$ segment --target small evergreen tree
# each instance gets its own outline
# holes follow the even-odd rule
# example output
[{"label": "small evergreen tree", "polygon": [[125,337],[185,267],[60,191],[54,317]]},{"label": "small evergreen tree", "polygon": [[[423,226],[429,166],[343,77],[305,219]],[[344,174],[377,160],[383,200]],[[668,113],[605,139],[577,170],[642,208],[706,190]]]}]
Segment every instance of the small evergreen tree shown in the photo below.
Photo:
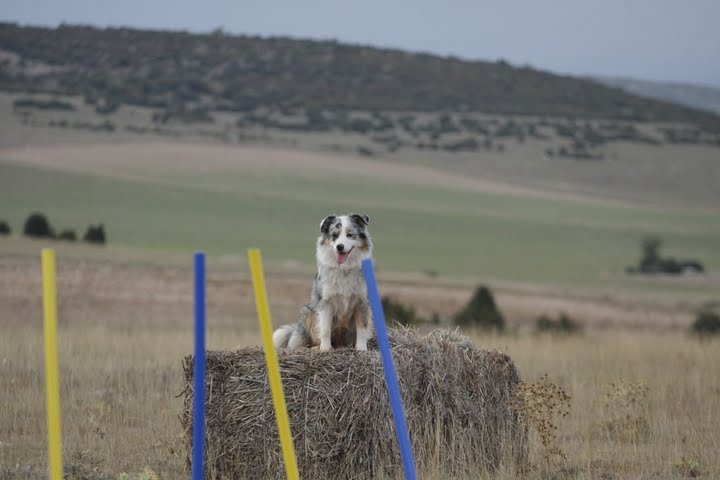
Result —
[{"label": "small evergreen tree", "polygon": [[23,234],[30,237],[39,238],[54,238],[54,233],[45,215],[44,214],[35,212],[28,217],[24,225]]},{"label": "small evergreen tree", "polygon": [[692,327],[692,331],[697,334],[703,336],[717,335],[720,334],[720,314],[712,311],[700,311],[697,315]]},{"label": "small evergreen tree", "polygon": [[459,312],[454,316],[454,323],[459,326],[471,326],[489,329],[504,330],[505,325],[505,321],[503,316],[497,307],[492,293],[488,287],[481,286],[476,289],[471,301]]},{"label": "small evergreen tree", "polygon": [[386,323],[392,324],[394,322],[400,323],[401,325],[408,326],[420,323],[413,306],[406,306],[399,302],[394,301],[389,297],[386,296],[381,298],[382,307],[385,315]]},{"label": "small evergreen tree", "polygon": [[641,266],[646,265],[652,265],[657,264],[660,257],[659,250],[662,244],[662,240],[658,237],[650,236],[643,239],[642,244],[642,251]]},{"label": "small evergreen tree", "polygon": [[102,245],[106,243],[106,236],[103,224],[101,223],[96,226],[92,225],[89,225],[87,230],[83,237],[84,241],[89,243],[100,244]]},{"label": "small evergreen tree", "polygon": [[0,221],[0,235],[10,235],[11,233],[11,229],[9,225],[6,221]]}]

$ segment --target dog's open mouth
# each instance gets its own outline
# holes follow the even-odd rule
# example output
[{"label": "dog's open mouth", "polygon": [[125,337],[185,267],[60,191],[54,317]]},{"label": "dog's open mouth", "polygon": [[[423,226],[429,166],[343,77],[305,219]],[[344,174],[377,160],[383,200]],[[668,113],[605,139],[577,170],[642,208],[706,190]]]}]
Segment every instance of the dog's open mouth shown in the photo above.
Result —
[{"label": "dog's open mouth", "polygon": [[354,248],[354,247],[349,250],[350,251],[344,252],[338,252],[337,255],[337,261],[339,265],[340,265],[344,264],[350,254]]}]

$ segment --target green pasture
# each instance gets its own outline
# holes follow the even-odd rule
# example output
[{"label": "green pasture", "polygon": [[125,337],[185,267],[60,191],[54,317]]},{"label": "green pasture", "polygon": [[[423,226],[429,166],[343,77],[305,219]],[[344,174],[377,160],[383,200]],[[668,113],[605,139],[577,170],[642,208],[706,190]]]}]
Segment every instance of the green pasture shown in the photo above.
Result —
[{"label": "green pasture", "polygon": [[665,242],[662,254],[699,259],[711,270],[720,270],[720,219],[711,213],[674,211],[568,200],[557,200],[474,193],[414,185],[401,185],[358,177],[321,179],[280,174],[248,175],[235,172],[207,175],[150,174],[137,180],[71,173],[7,163],[0,160],[0,219],[6,219],[18,234],[25,218],[33,211],[46,213],[55,229],[73,228],[80,236],[89,223],[104,222],[111,245],[161,252],[189,252],[201,248],[211,254],[243,254],[248,246],[260,247],[268,262],[296,261],[310,266],[314,261],[314,242],[320,221],[327,213],[353,211],[370,215],[379,270],[406,272],[436,272],[440,275],[523,282],[574,285],[611,285],[621,281],[635,286],[639,281],[623,278],[621,271],[638,260],[640,239],[649,234],[659,235]]}]

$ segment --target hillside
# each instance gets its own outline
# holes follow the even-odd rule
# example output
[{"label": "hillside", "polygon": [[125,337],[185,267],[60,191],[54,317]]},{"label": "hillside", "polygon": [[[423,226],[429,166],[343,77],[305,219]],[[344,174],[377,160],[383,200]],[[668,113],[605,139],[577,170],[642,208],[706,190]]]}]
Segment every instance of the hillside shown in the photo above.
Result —
[{"label": "hillside", "polygon": [[431,55],[342,44],[332,41],[317,41],[225,35],[221,32],[206,34],[61,25],[57,28],[27,27],[5,23],[0,25],[0,91],[51,93],[82,96],[101,111],[113,109],[122,104],[146,106],[191,114],[202,120],[206,110],[251,111],[259,107],[272,107],[288,113],[298,110],[340,112],[360,110],[389,111],[464,111],[512,114],[595,117],[618,119],[691,123],[713,132],[720,130],[720,116],[680,106],[636,96],[586,80],[555,75],[528,67],[518,68],[503,62],[468,61]]},{"label": "hillside", "polygon": [[617,77],[593,77],[594,80],[612,87],[620,88],[632,94],[653,98],[687,106],[693,108],[701,109],[720,113],[720,88],[707,85],[700,85],[684,83],[647,81],[638,79]]}]

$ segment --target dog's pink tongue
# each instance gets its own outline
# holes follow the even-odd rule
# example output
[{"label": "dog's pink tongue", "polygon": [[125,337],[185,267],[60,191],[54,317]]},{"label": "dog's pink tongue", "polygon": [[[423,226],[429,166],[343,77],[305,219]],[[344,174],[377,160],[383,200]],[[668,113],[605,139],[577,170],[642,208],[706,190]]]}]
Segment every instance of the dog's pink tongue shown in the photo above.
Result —
[{"label": "dog's pink tongue", "polygon": [[340,264],[340,265],[344,263],[349,255],[349,252],[338,252],[337,259],[338,264]]}]

